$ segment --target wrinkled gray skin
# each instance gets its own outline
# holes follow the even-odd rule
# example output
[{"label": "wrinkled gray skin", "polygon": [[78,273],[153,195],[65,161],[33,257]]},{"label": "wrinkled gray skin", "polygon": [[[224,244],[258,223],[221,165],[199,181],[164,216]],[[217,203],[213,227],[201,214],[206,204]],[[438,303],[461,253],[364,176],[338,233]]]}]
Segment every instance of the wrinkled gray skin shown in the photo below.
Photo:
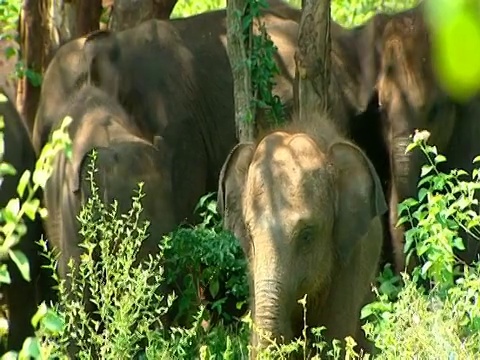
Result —
[{"label": "wrinkled gray skin", "polygon": [[76,220],[80,207],[90,196],[90,184],[86,177],[90,164],[90,155],[94,149],[97,153],[95,180],[99,189],[99,196],[107,205],[117,199],[119,213],[126,213],[131,207],[131,197],[138,188],[138,182],[144,182],[143,190],[146,195],[142,201],[144,207],[143,216],[151,222],[149,229],[150,236],[139,253],[139,258],[144,258],[146,254],[155,252],[159,239],[174,228],[175,224],[173,205],[171,177],[169,171],[171,164],[170,156],[164,150],[164,143],[162,137],[155,137],[153,144],[147,141],[120,106],[107,94],[100,89],[86,85],[78,92],[64,112],[73,118],[68,134],[72,140],[72,160],[68,161],[63,151],[57,154],[53,172],[47,183],[45,190],[46,205],[50,215],[47,222],[47,233],[52,244],[62,252],[59,268],[60,275],[65,275],[67,261],[69,257],[78,258],[80,251],[78,247],[78,224]]},{"label": "wrinkled gray skin", "polygon": [[[148,238],[144,242],[137,256],[137,260],[145,259],[147,255],[156,253],[162,235],[172,231],[177,223],[174,214],[170,168],[172,158],[166,153],[163,138],[156,136],[153,143],[147,141],[118,103],[109,95],[96,87],[85,85],[78,91],[64,110],[62,115],[69,115],[74,119],[69,128],[69,134],[72,141],[72,158],[70,162],[62,151],[56,157],[52,175],[47,182],[45,190],[45,201],[49,216],[46,224],[48,238],[52,246],[60,252],[58,270],[60,277],[67,280],[67,293],[70,289],[68,264],[71,257],[78,264],[83,249],[78,246],[80,241],[78,216],[81,207],[91,195],[91,186],[87,176],[91,161],[89,155],[94,149],[97,153],[95,180],[100,198],[106,204],[111,204],[115,199],[118,203],[118,213],[125,213],[131,209],[132,197],[140,182],[144,182],[143,191],[145,196],[142,200],[143,209],[140,220],[149,220]],[[93,311],[93,304],[87,302],[87,310]],[[75,352],[75,348],[70,348],[70,352]],[[57,128],[58,123],[52,130]]]},{"label": "wrinkled gray skin", "polygon": [[[31,317],[35,314],[37,307],[42,301],[51,299],[47,290],[48,286],[45,282],[49,274],[47,270],[42,270],[41,266],[45,264],[44,258],[40,255],[41,247],[36,244],[44,234],[41,218],[38,214],[33,221],[26,216],[22,217],[26,226],[26,233],[12,250],[21,250],[29,261],[31,281],[26,281],[21,274],[16,264],[9,258],[6,262],[11,280],[11,284],[2,284],[2,292],[5,297],[9,313],[9,329],[6,350],[20,351],[25,339],[29,336],[33,336],[34,330],[31,324]],[[36,158],[27,130],[22,119],[9,97],[6,102],[0,100],[0,116],[3,117],[5,127],[2,131],[4,136],[4,155],[2,161],[11,164],[16,170],[16,175],[5,175],[0,182],[0,207],[4,208],[12,198],[18,197],[17,186],[23,173],[27,170],[33,173],[35,168]],[[25,201],[28,196],[28,189],[20,200]],[[40,190],[34,197],[41,200],[42,194]],[[6,95],[4,90],[0,87],[0,96]],[[0,349],[2,354],[6,352],[5,349]]]},{"label": "wrinkled gray skin", "polygon": [[[383,237],[381,217],[387,209],[382,187],[373,165],[359,148],[341,136],[331,120],[318,115],[301,125],[294,119],[292,124],[266,136],[256,144],[241,143],[235,147],[225,161],[219,180],[218,205],[225,227],[233,232],[240,241],[248,258],[251,276],[251,308],[255,326],[272,333],[275,338],[289,341],[302,335],[303,323],[303,308],[296,302],[307,293],[307,323],[308,327],[327,326],[326,339],[338,338],[342,340],[347,336],[353,336],[367,348],[360,326],[360,309],[366,303],[379,261]],[[251,345],[263,347],[268,343],[254,333]]]},{"label": "wrinkled gray skin", "polygon": [[[383,118],[383,136],[387,143],[389,160],[389,182],[390,234],[394,252],[396,271],[403,271],[406,267],[404,250],[404,226],[396,228],[398,203],[410,197],[416,197],[421,168],[427,161],[419,149],[405,154],[406,147],[411,141],[410,137],[416,129],[427,129],[431,134],[429,143],[437,146],[439,152],[447,156],[447,162],[440,165],[440,170],[445,171],[455,168],[461,168],[471,172],[473,168],[472,160],[480,151],[480,120],[480,97],[476,96],[464,102],[454,101],[441,87],[433,70],[432,61],[430,32],[423,17],[423,3],[417,7],[394,15],[379,14],[375,16],[376,26],[376,48],[379,60],[378,75],[376,87]],[[462,259],[468,262],[472,261],[479,255],[480,243],[474,239],[468,239],[466,251],[458,252]],[[411,270],[418,260],[414,258],[407,268]]]}]

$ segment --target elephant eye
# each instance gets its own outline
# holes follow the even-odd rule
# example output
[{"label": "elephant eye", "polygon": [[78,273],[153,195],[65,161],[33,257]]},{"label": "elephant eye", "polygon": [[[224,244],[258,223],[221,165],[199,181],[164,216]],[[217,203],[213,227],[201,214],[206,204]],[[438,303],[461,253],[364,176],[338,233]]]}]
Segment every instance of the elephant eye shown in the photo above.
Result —
[{"label": "elephant eye", "polygon": [[299,244],[304,244],[308,243],[312,241],[314,235],[314,231],[313,227],[309,226],[302,228],[298,233],[297,238],[297,242],[298,240]]}]

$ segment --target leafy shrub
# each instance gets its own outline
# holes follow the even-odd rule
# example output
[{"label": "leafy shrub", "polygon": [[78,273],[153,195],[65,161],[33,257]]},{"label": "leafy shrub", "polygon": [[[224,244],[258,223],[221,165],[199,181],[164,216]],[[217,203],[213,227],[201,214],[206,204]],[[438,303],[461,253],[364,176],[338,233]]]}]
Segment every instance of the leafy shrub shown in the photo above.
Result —
[{"label": "leafy shrub", "polygon": [[[407,148],[408,152],[418,147],[425,155],[428,163],[423,166],[418,185],[419,189],[417,198],[407,199],[399,205],[399,224],[407,222],[411,225],[406,234],[406,243],[405,250],[409,255],[416,254],[422,261],[420,266],[414,269],[412,277],[403,274],[404,287],[389,274],[384,274],[383,288],[377,289],[377,301],[363,308],[362,317],[371,319],[365,328],[370,337],[381,351],[376,358],[383,359],[408,358],[435,359],[441,358],[456,359],[474,359],[479,352],[480,328],[480,308],[479,304],[480,286],[480,264],[477,262],[472,265],[464,264],[455,256],[454,249],[464,250],[464,243],[458,232],[462,229],[474,235],[478,233],[479,215],[472,207],[479,204],[474,197],[475,190],[480,189],[478,168],[472,172],[473,179],[469,181],[465,180],[466,171],[457,169],[445,174],[437,169],[437,165],[445,161],[446,157],[438,153],[436,147],[426,144],[430,134],[425,131],[418,131]],[[421,285],[423,280],[428,280],[432,288],[427,292]],[[473,162],[480,160],[478,156]]]},{"label": "leafy shrub", "polygon": [[[179,227],[171,236],[170,247],[165,251],[167,283],[181,289],[179,294],[180,310],[179,317],[189,310],[197,311],[196,307],[192,308],[192,304],[199,304],[206,305],[210,312],[209,317],[214,319],[218,318],[230,324],[233,320],[232,313],[237,312],[238,316],[244,315],[247,309],[248,296],[247,267],[243,251],[235,237],[231,233],[221,229],[219,216],[216,211],[216,202],[211,199],[211,193],[201,198],[197,207],[204,222],[194,227]],[[182,283],[178,284],[178,279],[183,279]]]}]

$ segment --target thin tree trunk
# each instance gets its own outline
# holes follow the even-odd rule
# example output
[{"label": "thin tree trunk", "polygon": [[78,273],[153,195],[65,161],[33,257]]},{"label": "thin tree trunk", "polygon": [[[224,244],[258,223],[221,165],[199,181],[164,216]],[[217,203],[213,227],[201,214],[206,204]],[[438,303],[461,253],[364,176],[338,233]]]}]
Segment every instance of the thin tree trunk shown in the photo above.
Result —
[{"label": "thin tree trunk", "polygon": [[152,0],[153,2],[153,17],[157,19],[169,19],[172,12],[177,2],[177,0]]},{"label": "thin tree trunk", "polygon": [[[251,44],[252,32],[252,25],[248,31],[248,39],[245,41],[242,29],[242,18],[246,11],[247,0],[227,0],[227,50],[232,72],[234,83],[235,119],[238,142],[248,142],[253,140],[254,136],[254,123],[255,115],[252,106],[252,97],[251,74],[247,64],[247,55],[250,51],[244,44]],[[243,14],[239,17],[237,14]]]},{"label": "thin tree trunk", "polygon": [[75,37],[80,37],[91,32],[99,29],[100,22],[100,18],[102,13],[102,0],[73,0],[76,8],[76,12]]},{"label": "thin tree trunk", "polygon": [[299,29],[298,42],[298,47],[295,57],[297,70],[296,83],[298,87],[295,92],[296,97],[295,101],[299,115],[300,121],[304,121],[312,112],[324,113],[331,101],[331,97],[329,91],[330,87],[331,49],[330,22],[330,0],[302,0],[304,6]]},{"label": "thin tree trunk", "polygon": [[[20,15],[19,24],[20,48],[20,58],[27,69],[41,75],[46,65],[47,55],[45,51],[46,48],[45,29],[43,21],[42,10],[46,9],[46,2],[43,0],[24,0]],[[18,80],[16,105],[19,112],[23,118],[30,132],[33,130],[33,123],[40,93],[40,83],[33,84],[27,76],[25,76]]]}]

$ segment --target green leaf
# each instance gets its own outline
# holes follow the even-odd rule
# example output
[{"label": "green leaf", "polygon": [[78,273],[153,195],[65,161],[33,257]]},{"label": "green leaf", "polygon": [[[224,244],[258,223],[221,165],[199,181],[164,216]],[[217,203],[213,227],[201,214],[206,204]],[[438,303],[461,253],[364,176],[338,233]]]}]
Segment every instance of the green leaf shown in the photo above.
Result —
[{"label": "green leaf", "polygon": [[3,264],[0,264],[0,283],[6,284],[10,284],[11,283],[11,279],[10,275],[8,271],[7,265],[5,263],[1,263]]},{"label": "green leaf", "polygon": [[20,359],[30,359],[32,356],[35,360],[40,358],[41,351],[41,347],[38,339],[34,337],[28,337],[24,342],[21,350],[19,356]]},{"label": "green leaf", "polygon": [[46,182],[47,182],[50,175],[47,171],[36,169],[33,174],[33,182],[42,188],[45,188]]},{"label": "green leaf", "polygon": [[431,267],[433,265],[431,261],[427,261],[422,267],[421,270],[421,274],[423,275],[427,274],[428,271]]},{"label": "green leaf", "polygon": [[46,314],[48,310],[47,306],[46,306],[45,302],[42,302],[38,308],[36,312],[32,318],[31,321],[32,326],[36,329],[40,321]]},{"label": "green leaf", "polygon": [[17,360],[18,358],[18,353],[15,351],[10,351],[2,355],[1,359],[4,360]]},{"label": "green leaf", "polygon": [[30,179],[31,174],[30,170],[25,170],[20,179],[17,186],[17,193],[21,199],[22,198],[23,198],[24,193]]},{"label": "green leaf", "polygon": [[219,283],[218,279],[214,279],[214,280],[210,282],[209,287],[210,294],[211,294],[214,299],[217,295],[219,291]]},{"label": "green leaf", "polygon": [[14,221],[20,210],[20,200],[17,198],[13,198],[11,199],[10,199],[5,208],[6,212],[8,213],[13,217],[11,218],[5,220],[7,221],[10,219],[13,221]]},{"label": "green leaf", "polygon": [[[398,205],[400,206],[401,204],[402,206],[411,207],[417,205],[419,203],[416,199],[412,198],[408,198],[403,201],[403,202]],[[399,213],[401,209],[399,206],[399,211]]]},{"label": "green leaf", "polygon": [[423,177],[429,173],[434,169],[434,166],[430,165],[424,165],[421,170],[421,175],[419,176]]},{"label": "green leaf", "polygon": [[441,83],[453,97],[459,100],[463,100],[468,98],[474,94],[480,87],[480,53],[478,50],[480,47],[480,28],[478,25],[478,9],[475,1],[460,3],[462,2],[458,2],[459,7],[454,11],[446,11],[440,23],[433,27],[433,48],[435,61],[433,62],[435,70]]},{"label": "green leaf", "polygon": [[61,332],[64,326],[64,323],[61,317],[52,310],[50,309],[49,308],[45,316],[41,320],[44,327],[49,331],[53,333],[57,333]]},{"label": "green leaf", "polygon": [[454,247],[462,251],[465,250],[465,245],[464,247],[463,239],[459,237],[456,237],[453,242],[453,247]]},{"label": "green leaf", "polygon": [[9,46],[5,51],[5,55],[7,59],[9,59],[16,55],[17,51],[14,47]]},{"label": "green leaf", "polygon": [[34,220],[36,216],[37,210],[39,209],[40,205],[40,200],[36,198],[23,204],[23,208],[26,215],[32,220]]},{"label": "green leaf", "polygon": [[5,162],[1,162],[3,163],[0,163],[0,174],[1,176],[8,175],[12,176],[16,175],[16,169],[10,164]]},{"label": "green leaf", "polygon": [[403,216],[399,218],[395,226],[398,227],[403,224],[408,222],[409,221],[409,217],[407,216]]},{"label": "green leaf", "polygon": [[31,281],[30,274],[30,268],[29,263],[27,258],[23,252],[19,250],[11,250],[10,248],[9,253],[10,257],[14,262],[17,266],[21,273],[23,278],[28,281]]},{"label": "green leaf", "polygon": [[435,163],[437,164],[443,162],[445,162],[447,160],[446,157],[440,154],[441,155],[437,155],[434,160]]},{"label": "green leaf", "polygon": [[421,188],[418,193],[418,198],[420,202],[422,202],[428,193],[428,190],[424,188]]}]

